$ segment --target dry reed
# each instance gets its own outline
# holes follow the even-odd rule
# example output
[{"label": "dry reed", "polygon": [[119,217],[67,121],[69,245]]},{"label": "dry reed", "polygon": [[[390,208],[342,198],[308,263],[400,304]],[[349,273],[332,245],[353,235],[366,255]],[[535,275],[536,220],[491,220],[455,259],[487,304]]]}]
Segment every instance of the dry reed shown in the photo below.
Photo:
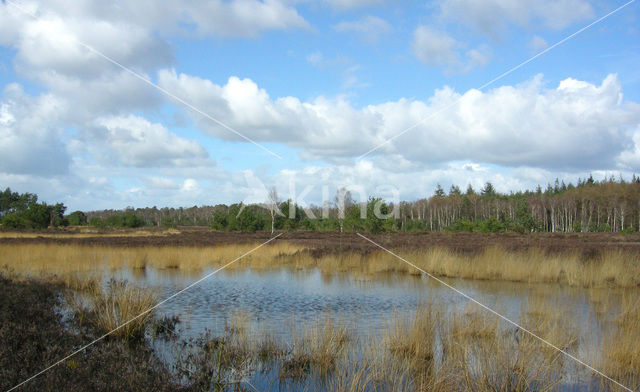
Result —
[{"label": "dry reed", "polygon": [[[523,251],[508,251],[498,247],[490,247],[476,255],[465,256],[444,248],[430,248],[423,250],[399,251],[401,255],[422,269],[436,276],[470,279],[558,283],[583,287],[640,287],[640,259],[638,255],[620,251],[605,251],[599,259],[584,261],[578,253],[548,254],[534,248]],[[234,244],[214,246],[153,246],[127,247],[18,243],[14,244],[0,244],[0,264],[31,275],[79,273],[96,273],[123,268],[142,269],[149,267],[168,270],[195,271],[223,265],[252,249],[259,244]],[[228,268],[232,269],[251,268],[255,270],[265,270],[275,268],[309,269],[316,268],[328,273],[349,272],[361,277],[389,272],[415,274],[422,273],[383,251],[372,252],[365,255],[354,253],[335,253],[314,257],[302,247],[285,241],[279,241],[263,247],[239,260]]]},{"label": "dry reed", "polygon": [[111,335],[131,340],[143,338],[147,326],[153,317],[153,311],[148,311],[156,302],[156,294],[148,288],[134,286],[124,281],[118,281],[111,279],[105,288],[99,285],[83,293],[74,292],[67,294],[67,303],[73,311],[77,322],[81,325],[88,325],[103,333],[111,332]]}]

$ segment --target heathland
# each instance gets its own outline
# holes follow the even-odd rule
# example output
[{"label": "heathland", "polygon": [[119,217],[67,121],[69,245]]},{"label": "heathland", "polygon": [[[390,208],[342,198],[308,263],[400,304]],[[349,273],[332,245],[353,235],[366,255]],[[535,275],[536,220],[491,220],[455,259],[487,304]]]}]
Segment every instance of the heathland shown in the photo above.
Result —
[{"label": "heathland", "polygon": [[[217,329],[207,323],[199,335],[188,335],[191,316],[151,311],[110,335],[106,340],[68,360],[25,388],[31,390],[63,388],[152,390],[260,390],[401,391],[435,391],[487,390],[534,391],[573,388],[583,390],[618,390],[616,384],[589,371],[550,346],[470,303],[452,307],[450,303],[428,298],[406,314],[391,314],[372,339],[338,309],[319,309],[313,319],[298,320],[292,312],[291,323],[277,327],[278,334],[249,309],[218,307],[208,311],[224,314],[225,326]],[[71,227],[36,231],[0,231],[0,264],[3,268],[2,309],[4,321],[2,327],[3,389],[11,387],[87,342],[140,314],[162,299],[173,284],[152,285],[114,279],[122,270],[136,277],[136,271],[159,271],[170,277],[186,274],[188,283],[225,264],[273,237],[270,232],[234,233],[194,227],[120,229]],[[640,312],[640,235],[615,233],[529,234],[502,233],[400,232],[365,235],[428,273],[444,279],[466,279],[519,284],[524,293],[536,285],[544,285],[538,294],[522,294],[511,317],[518,324],[633,390],[640,387]],[[354,233],[290,231],[226,268],[231,271],[319,271],[326,276],[351,276],[371,282],[388,275],[421,282],[425,275]],[[585,314],[580,303],[569,303],[547,291],[549,287],[571,287],[584,293],[588,310]],[[229,293],[221,290],[205,293],[209,297]],[[497,301],[501,310],[514,303]],[[160,353],[172,352],[168,359]]]}]

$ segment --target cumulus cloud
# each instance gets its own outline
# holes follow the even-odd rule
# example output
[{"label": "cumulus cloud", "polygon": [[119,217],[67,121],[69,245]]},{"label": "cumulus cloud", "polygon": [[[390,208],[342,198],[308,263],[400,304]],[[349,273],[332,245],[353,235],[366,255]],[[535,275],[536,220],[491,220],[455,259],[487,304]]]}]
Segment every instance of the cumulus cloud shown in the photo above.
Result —
[{"label": "cumulus cloud", "polygon": [[[478,190],[482,188],[487,181],[492,182],[499,192],[518,190],[534,189],[536,185],[551,182],[557,177],[576,182],[575,174],[569,175],[563,172],[551,172],[536,168],[522,167],[508,171],[502,170],[494,170],[475,164],[454,162],[427,170],[420,168],[398,172],[384,168],[367,161],[359,161],[352,165],[335,165],[328,167],[311,165],[292,170],[283,170],[267,178],[258,178],[264,184],[275,184],[281,197],[295,199],[301,195],[305,195],[304,202],[322,205],[323,191],[331,200],[338,189],[344,187],[350,190],[357,200],[366,200],[371,196],[390,198],[397,194],[400,200],[414,200],[431,196],[439,183],[447,191],[451,185],[458,185],[464,190],[468,184]],[[587,171],[579,174],[583,178],[589,175]],[[248,195],[252,189],[246,189]]]},{"label": "cumulus cloud", "polygon": [[279,0],[188,1],[184,0],[169,0],[161,7],[149,0],[119,3],[88,0],[71,4],[63,0],[53,0],[44,4],[27,0],[19,3],[21,8],[37,16],[36,20],[8,3],[0,3],[0,45],[11,47],[15,50],[14,66],[19,75],[34,80],[55,94],[94,116],[148,109],[161,103],[158,92],[84,47],[79,42],[86,44],[118,63],[145,76],[151,71],[172,65],[174,61],[171,47],[162,37],[163,32],[203,36],[231,36],[254,37],[266,31],[308,27],[307,23],[290,4]]},{"label": "cumulus cloud", "polygon": [[386,0],[325,0],[332,8],[339,10],[349,10],[366,7],[382,3]]},{"label": "cumulus cloud", "polygon": [[[111,25],[120,25],[122,33],[129,32],[135,35],[145,31],[177,32],[202,36],[221,36],[252,37],[267,31],[309,27],[308,23],[289,2],[280,0],[168,0],[163,2],[161,8],[154,0],[140,0],[132,2],[117,3],[89,0],[71,4],[64,0],[50,0],[45,6],[37,2],[28,0],[20,2],[22,8],[47,20],[64,11],[65,21],[74,24],[86,24],[88,28],[92,21],[104,24],[89,28],[87,38],[92,38],[92,32],[105,28],[107,33],[104,39],[109,38]],[[0,15],[25,18],[22,12],[8,4],[3,4]]]},{"label": "cumulus cloud", "polygon": [[203,1],[195,2],[179,1],[173,2],[174,10],[177,14],[186,16],[186,22],[195,24],[195,31],[200,35],[208,36],[212,35],[253,37],[265,31],[274,30],[286,30],[292,28],[305,28],[309,27],[308,23],[300,16],[296,10],[285,2],[278,0],[238,0],[230,2],[219,0],[215,1]]},{"label": "cumulus cloud", "polygon": [[435,30],[426,26],[421,25],[414,30],[412,48],[414,54],[419,60],[428,65],[443,67],[449,72],[468,72],[472,69],[478,66],[483,66],[488,63],[490,56],[488,47],[484,46],[469,50],[462,56],[461,51],[465,45],[447,34],[446,32]]},{"label": "cumulus cloud", "polygon": [[29,174],[39,176],[64,175],[68,172],[70,161],[70,156],[63,141],[65,137],[59,122],[59,111],[62,107],[63,103],[50,94],[44,94],[37,97],[32,97],[26,94],[19,85],[11,84],[4,89],[3,98],[0,102],[0,164],[0,171],[9,174]]},{"label": "cumulus cloud", "polygon": [[426,64],[440,66],[451,66],[456,65],[460,60],[457,52],[462,44],[457,41],[444,32],[434,30],[424,26],[419,26],[414,30],[413,47],[414,55],[419,59]]},{"label": "cumulus cloud", "polygon": [[562,29],[576,22],[585,20],[593,17],[594,11],[588,0],[512,0],[508,1],[500,0],[445,0],[440,3],[440,9],[442,17],[447,20],[465,23],[475,29],[491,36],[495,36],[511,23],[520,27],[530,27],[539,25],[556,30]]},{"label": "cumulus cloud", "polygon": [[[225,85],[216,85],[207,80],[167,70],[158,74],[162,86],[182,96],[191,97],[198,106],[210,108],[212,114],[246,135],[258,141],[280,142],[302,150],[304,157],[332,161],[337,159],[358,156],[412,126],[416,128],[376,151],[381,160],[405,159],[409,162],[433,164],[464,160],[514,167],[524,166],[563,169],[614,168],[617,156],[634,144],[630,132],[640,120],[640,105],[631,102],[623,103],[621,85],[616,75],[609,75],[598,85],[569,78],[563,81],[555,88],[546,88],[541,75],[523,84],[496,88],[486,92],[475,90],[459,93],[448,87],[437,90],[428,101],[402,99],[356,109],[347,100],[319,98],[305,103],[294,97],[271,98],[266,91],[249,79],[230,78]],[[204,132],[225,139],[236,140],[235,135],[194,114],[193,119]]]},{"label": "cumulus cloud", "polygon": [[332,29],[338,32],[357,34],[363,42],[374,43],[382,36],[392,31],[392,26],[384,19],[371,15],[367,15],[358,20],[352,21],[344,21],[332,26]]},{"label": "cumulus cloud", "polygon": [[[116,162],[126,166],[143,167],[158,167],[167,166],[178,167],[211,165],[208,154],[200,144],[194,141],[182,138],[172,133],[160,124],[152,123],[145,119],[137,116],[130,115],[128,116],[116,116],[100,118],[95,121],[95,128],[89,132],[88,139],[94,149],[106,148],[106,154],[102,156],[102,160],[111,160],[117,156]],[[100,153],[96,150],[95,155],[99,157]]]}]

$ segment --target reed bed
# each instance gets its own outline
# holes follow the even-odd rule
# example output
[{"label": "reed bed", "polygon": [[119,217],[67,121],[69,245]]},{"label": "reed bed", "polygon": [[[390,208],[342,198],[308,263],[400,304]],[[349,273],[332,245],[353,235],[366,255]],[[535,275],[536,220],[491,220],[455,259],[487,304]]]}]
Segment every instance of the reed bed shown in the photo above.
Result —
[{"label": "reed bed", "polygon": [[[124,268],[143,269],[150,267],[162,270],[167,269],[198,271],[208,267],[214,267],[227,264],[255,248],[261,244],[235,244],[206,247],[174,246],[154,247],[150,246],[130,247],[97,246],[66,244],[40,244],[16,243],[14,244],[0,244],[0,264],[12,268],[18,273],[25,273],[33,276],[54,274],[59,275],[78,273],[100,273]],[[277,266],[276,261],[283,255],[299,252],[302,248],[283,242],[261,247],[229,267],[229,268]]]},{"label": "reed bed", "polygon": [[124,281],[119,281],[111,279],[105,287],[97,285],[83,292],[73,292],[67,293],[66,302],[70,306],[79,325],[92,327],[101,333],[111,332],[111,335],[129,340],[138,340],[143,337],[147,326],[153,318],[153,312],[149,311],[157,301],[157,297],[154,291],[148,288],[135,286]]},{"label": "reed bed", "polygon": [[[448,249],[433,247],[422,250],[398,251],[400,255],[428,273],[441,277],[537,283],[542,282],[563,284],[582,287],[640,287],[640,258],[637,254],[618,250],[604,250],[599,258],[586,260],[578,252],[550,254],[534,248],[518,251],[509,251],[493,245],[474,255],[463,255]],[[0,265],[5,265],[19,273],[26,273],[34,276],[52,274],[62,275],[83,273],[98,274],[108,270],[127,268],[142,270],[149,267],[161,270],[175,270],[196,272],[225,265],[248,252],[260,244],[233,244],[213,246],[149,246],[121,247],[97,245],[5,243],[0,245]],[[367,253],[339,252],[315,256],[311,249],[285,241],[278,241],[259,248],[226,268],[233,269],[251,268],[255,270],[266,270],[275,268],[316,269],[329,273],[346,272],[362,277],[383,273],[402,273],[420,275],[421,271],[382,251],[375,251]]]},{"label": "reed bed", "polygon": [[0,238],[18,239],[23,238],[27,239],[40,238],[68,239],[81,238],[88,238],[103,237],[107,238],[120,237],[148,237],[155,236],[164,237],[164,236],[180,234],[181,233],[178,229],[157,230],[153,231],[145,230],[111,230],[113,232],[103,233],[96,229],[86,228],[82,228],[81,230],[51,233],[47,232],[27,232],[5,231],[0,231]]},{"label": "reed bed", "polygon": [[298,331],[294,324],[291,329],[293,340],[291,354],[286,363],[290,367],[295,367],[306,368],[314,366],[325,374],[328,370],[334,369],[338,359],[344,355],[347,342],[349,341],[351,334],[344,322],[335,320],[330,314],[326,314],[323,318],[312,324],[303,326],[302,331]]},{"label": "reed bed", "polygon": [[[327,312],[315,322],[306,322],[289,326],[287,344],[252,324],[254,319],[247,313],[238,312],[232,313],[222,336],[212,337],[193,348],[209,355],[208,360],[189,367],[194,374],[216,374],[217,385],[227,385],[237,381],[238,373],[250,378],[260,361],[277,367],[280,379],[271,381],[277,383],[285,379],[302,380],[300,389],[354,392],[359,391],[546,391],[566,388],[593,389],[615,389],[600,378],[548,345],[476,307],[453,310],[431,303],[419,307],[412,316],[393,315],[386,328],[373,337],[354,334],[345,322]],[[579,356],[581,342],[577,338],[579,328],[570,309],[547,298],[532,297],[522,308],[517,322],[525,328],[572,355]],[[607,374],[635,389],[640,370],[637,364],[639,348],[631,343],[634,335],[630,334],[618,346],[610,346],[610,341],[599,347],[594,358],[581,358],[587,362],[600,368]],[[632,330],[625,326],[629,319],[637,320],[638,313],[631,300],[615,320],[623,328],[611,337],[618,339]],[[265,346],[272,355],[264,355]]]},{"label": "reed bed", "polygon": [[[602,341],[602,350],[603,355],[599,358],[601,367],[604,372],[633,390],[640,390],[640,299],[637,295],[627,294],[622,299],[620,312],[608,329]],[[606,389],[616,390],[616,386],[612,383],[603,381],[602,386]]]}]

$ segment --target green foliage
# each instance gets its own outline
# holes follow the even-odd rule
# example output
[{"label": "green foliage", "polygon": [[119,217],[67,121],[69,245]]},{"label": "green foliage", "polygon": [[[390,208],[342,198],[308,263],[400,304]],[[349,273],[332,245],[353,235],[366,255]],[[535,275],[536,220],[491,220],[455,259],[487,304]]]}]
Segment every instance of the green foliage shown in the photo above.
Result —
[{"label": "green foliage", "polygon": [[496,191],[492,183],[491,182],[487,182],[484,187],[481,191],[481,195],[484,196],[493,197],[491,196],[496,196]]},{"label": "green foliage", "polygon": [[364,222],[364,227],[367,232],[372,233],[388,232],[393,231],[394,225],[394,220],[390,217],[391,211],[389,206],[382,199],[370,197],[367,203],[367,213]]},{"label": "green foliage", "polygon": [[161,227],[168,228],[174,228],[178,226],[178,224],[175,220],[170,217],[164,217],[160,220],[159,224]]},{"label": "green foliage", "polygon": [[85,213],[81,211],[75,211],[65,217],[69,225],[76,226],[86,225],[88,221]]},{"label": "green foliage", "polygon": [[2,221],[2,226],[8,228],[31,228],[31,223],[17,213],[10,213],[5,215]]},{"label": "green foliage", "polygon": [[144,226],[145,222],[142,218],[131,212],[121,213],[112,215],[106,218],[104,222],[105,226],[112,227],[135,228]]},{"label": "green foliage", "polygon": [[12,192],[10,188],[6,188],[3,192],[0,192],[0,217],[11,213],[23,211],[27,209],[31,205],[37,203],[38,197],[37,195],[31,193],[27,193],[21,194],[17,192]]},{"label": "green foliage", "polygon": [[265,229],[267,225],[267,220],[265,215],[258,212],[256,206],[246,206],[243,210],[241,204],[234,204],[229,209],[228,219],[229,219],[228,229],[233,231],[252,232]]},{"label": "green foliage", "polygon": [[212,229],[221,231],[226,230],[229,226],[229,215],[228,211],[225,211],[221,209],[217,209],[212,212],[212,221],[210,225]]},{"label": "green foliage", "polygon": [[496,233],[503,232],[507,231],[508,227],[505,223],[500,221],[494,217],[481,221],[477,224],[474,230],[483,233]]},{"label": "green foliage", "polygon": [[402,224],[400,228],[405,231],[424,231],[428,230],[427,222],[423,220],[407,220]]},{"label": "green foliage", "polygon": [[94,217],[89,220],[89,225],[97,227],[111,227],[134,228],[145,226],[145,222],[142,218],[135,214],[131,212],[126,212],[120,213],[113,214],[105,218],[98,217]]},{"label": "green foliage", "polygon": [[96,227],[101,228],[106,226],[105,221],[103,218],[99,217],[94,217],[89,220],[89,225],[92,226]]},{"label": "green foliage", "polygon": [[637,231],[632,227],[634,226],[629,226],[620,232],[623,234],[628,235],[635,233]]},{"label": "green foliage", "polygon": [[12,191],[8,188],[0,194],[2,209],[2,226],[12,228],[21,228],[42,229],[51,226],[65,225],[67,222],[64,218],[64,213],[66,208],[61,202],[54,205],[49,205],[45,203],[37,203],[37,195],[26,193],[21,195]]},{"label": "green foliage", "polygon": [[467,220],[455,220],[451,226],[445,227],[445,230],[449,231],[458,232],[473,232],[476,227],[475,223]]}]

